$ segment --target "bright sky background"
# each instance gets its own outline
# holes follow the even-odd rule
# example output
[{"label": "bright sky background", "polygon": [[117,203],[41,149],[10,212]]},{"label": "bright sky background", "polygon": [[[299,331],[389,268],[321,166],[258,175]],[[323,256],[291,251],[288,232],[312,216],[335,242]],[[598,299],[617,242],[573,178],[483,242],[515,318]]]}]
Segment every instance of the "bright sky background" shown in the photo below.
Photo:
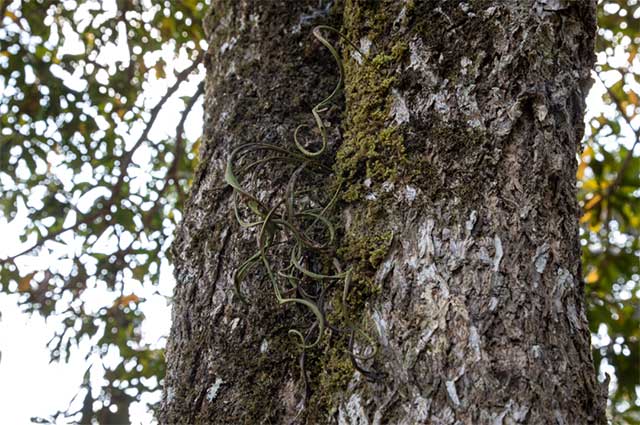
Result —
[{"label": "bright sky background", "polygon": [[[55,314],[46,321],[38,315],[29,315],[22,312],[18,305],[19,294],[9,295],[0,292],[0,424],[18,425],[31,423],[31,417],[38,416],[45,418],[59,410],[65,409],[78,392],[87,366],[84,358],[94,344],[86,338],[79,347],[73,349],[69,363],[49,363],[49,351],[47,343],[53,335],[54,330],[62,326]],[[130,279],[126,285],[124,293],[133,293],[147,300],[139,305],[146,318],[142,329],[143,341],[163,348],[170,325],[170,307],[167,299],[172,295],[174,283],[171,267],[165,261],[161,267],[160,285],[145,285]],[[167,103],[158,117],[150,134],[151,141],[174,135],[183,107],[180,97],[194,94],[199,78],[184,83]],[[0,247],[0,259],[31,246],[36,240],[32,238],[25,243],[19,241],[20,231],[28,220],[24,206],[13,221],[9,222],[0,216],[0,233],[2,240]],[[33,270],[44,270],[60,254],[48,255],[44,249],[42,254],[19,261],[23,275]],[[132,406],[131,413],[134,424],[149,424],[154,421],[145,404],[156,401],[160,396],[159,392],[153,398],[149,397]],[[202,128],[202,101],[192,109],[185,132],[188,139],[194,140],[200,136]],[[113,298],[119,294],[109,293],[96,287],[87,289],[83,294],[83,300],[99,308],[108,303],[104,297]],[[155,82],[144,92],[153,106],[173,81],[165,82]],[[98,393],[102,374],[98,365],[92,372],[92,386]],[[150,153],[141,147],[136,155],[136,163],[143,163],[150,159]],[[177,70],[186,67],[185,62],[172,60]],[[114,354],[106,363],[117,364],[120,356]],[[79,409],[84,392],[73,403]],[[133,134],[130,138],[135,139],[138,134]]]},{"label": "bright sky background", "polygon": [[[54,314],[46,322],[41,316],[24,314],[18,306],[19,294],[9,295],[0,292],[0,425],[13,425],[30,424],[32,417],[48,418],[51,414],[67,408],[76,395],[71,411],[79,410],[85,392],[79,392],[88,363],[84,357],[90,353],[101,333],[92,340],[85,337],[78,347],[74,347],[68,363],[49,363],[50,355],[47,345],[55,330],[63,327],[61,319]],[[171,268],[166,261],[162,262],[159,286],[144,284],[132,279],[125,280],[124,295],[132,293],[145,300],[139,307],[146,317],[142,327],[142,342],[151,344],[153,348],[164,347],[170,324],[170,312],[169,299],[173,292],[174,282]],[[150,140],[155,141],[174,136],[184,103],[180,98],[194,93],[205,69],[201,65],[199,75],[182,84],[180,88],[167,102],[157,118],[149,136]],[[61,236],[65,244],[46,243],[38,255],[31,254],[17,259],[22,276],[36,270],[45,270],[51,267],[62,269],[71,265],[57,259],[66,257],[65,250],[72,251],[80,246],[70,232]],[[176,58],[171,45],[162,50],[145,54],[144,58],[150,67],[161,57],[167,64],[165,81],[151,78],[144,92],[145,105],[154,106],[175,81],[173,70],[181,71],[189,65],[185,57]],[[28,221],[25,205],[18,205],[18,216],[10,222],[0,216],[0,258],[4,258],[31,246],[36,242],[34,234],[23,244],[18,237]],[[121,294],[107,291],[104,285],[90,285],[81,295],[85,308],[98,310]],[[98,393],[102,383],[102,364],[115,368],[121,359],[117,352],[110,352],[100,362],[98,354],[90,354],[92,393]],[[128,61],[127,37],[122,33],[115,44],[108,43],[95,61],[108,66],[118,60]],[[133,424],[150,424],[154,419],[147,410],[146,403],[158,401],[160,391],[132,405],[130,411]],[[202,101],[192,109],[185,131],[187,139],[195,141],[202,133]],[[143,144],[136,152],[133,159],[140,167],[132,181],[145,179],[145,164],[149,165],[152,154]],[[55,72],[70,87],[82,91],[86,86],[79,73],[72,75],[61,70]],[[49,158],[53,171],[63,182],[71,178],[61,158]],[[83,51],[80,41],[70,32],[60,54],[73,54],[76,50]],[[78,209],[82,210],[91,205],[100,194],[94,193],[78,200]],[[133,128],[124,139],[130,147],[145,127],[141,125]],[[115,17],[116,1],[110,0],[102,2],[103,9],[112,9]],[[87,12],[78,10],[75,18],[82,19]],[[96,243],[109,244],[108,238],[100,238]],[[0,96],[8,89],[0,83]],[[37,204],[37,198],[28,200]],[[71,423],[61,419],[58,423]],[[15,25],[6,20],[5,25]],[[60,301],[62,309],[67,307]]]},{"label": "bright sky background", "polygon": [[[54,315],[47,321],[37,315],[30,316],[22,312],[18,306],[18,295],[0,294],[0,416],[0,424],[18,425],[31,423],[30,418],[34,416],[46,417],[59,410],[63,410],[78,392],[86,367],[84,356],[94,344],[86,338],[79,347],[73,349],[70,363],[49,363],[49,351],[46,345],[56,328],[61,326],[60,320]],[[162,347],[170,326],[170,308],[167,299],[172,293],[174,282],[171,269],[166,263],[161,271],[161,281],[158,287],[146,286],[131,280],[125,291],[147,299],[141,306],[147,318],[143,326],[143,341]],[[174,134],[183,105],[179,98],[194,93],[196,81],[186,84],[172,97],[158,118],[151,134],[151,139],[159,139],[168,134]],[[26,219],[26,212],[24,207],[16,219],[9,223],[0,216],[0,233],[2,240],[0,247],[0,259],[33,244],[34,239],[22,244],[18,237]],[[605,91],[601,84],[596,83],[588,100],[589,115],[594,115],[605,109],[613,116],[612,110],[601,103],[601,95]],[[154,399],[149,398],[131,408],[133,424],[150,424],[153,420],[144,403],[158,400],[159,392]],[[186,127],[187,137],[192,140],[200,136],[202,125],[202,108],[199,104],[191,114],[189,123]],[[31,269],[45,270],[55,256],[49,257],[45,254],[21,262],[27,273]],[[92,299],[97,307],[105,304],[104,296],[114,297],[99,289],[89,290],[83,295],[89,303]],[[166,83],[154,82],[144,94],[151,99],[158,99],[166,90]],[[97,370],[92,375],[92,384],[97,390],[100,385],[101,373]],[[137,154],[137,162],[142,162],[151,155],[143,149]],[[179,69],[185,68],[178,61],[168,59]],[[108,360],[117,363],[118,355]],[[82,395],[73,404],[79,406]],[[630,135],[630,129],[623,127],[623,131]]]},{"label": "bright sky background", "polygon": [[[61,324],[55,315],[45,321],[41,316],[22,313],[18,305],[19,295],[0,294],[0,424],[18,425],[31,423],[30,418],[34,416],[45,417],[66,407],[79,390],[86,367],[84,357],[92,345],[91,341],[84,340],[80,347],[73,349],[70,363],[49,363],[49,351],[46,345],[53,333]],[[171,266],[163,264],[159,286],[144,285],[131,280],[125,290],[147,300],[139,306],[147,318],[142,325],[143,342],[163,346],[170,327],[170,309],[167,298],[172,295],[174,283]],[[3,240],[0,250],[0,259],[29,245],[20,243],[19,233],[26,216],[25,210],[10,224],[0,217],[0,234]],[[190,117],[190,124],[186,126],[187,137],[193,140],[198,137],[202,126],[202,108],[196,106]],[[167,113],[157,119],[154,132],[159,131],[175,132],[179,116],[177,112]],[[146,424],[153,423],[144,403],[138,403],[130,409],[135,423]],[[92,297],[96,307],[105,305],[104,296],[113,297],[98,289],[85,291],[89,303]],[[39,256],[33,261],[24,262],[26,267],[44,269],[49,262],[47,256]],[[192,85],[184,84],[184,88],[177,92],[174,98],[193,93]],[[181,107],[168,106],[167,111],[181,111]],[[99,380],[93,384],[97,392],[100,385]],[[92,373],[92,377],[99,378],[102,373]],[[118,362],[118,355],[111,361]],[[76,401],[76,405],[82,400],[81,396]],[[156,401],[149,398],[146,402]]]}]

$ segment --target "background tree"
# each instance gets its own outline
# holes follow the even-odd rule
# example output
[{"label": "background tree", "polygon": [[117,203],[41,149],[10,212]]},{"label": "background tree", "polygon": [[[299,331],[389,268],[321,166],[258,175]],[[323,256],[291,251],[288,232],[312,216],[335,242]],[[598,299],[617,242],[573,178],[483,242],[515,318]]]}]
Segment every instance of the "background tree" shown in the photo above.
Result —
[{"label": "background tree", "polygon": [[[201,22],[208,5],[198,1],[165,2],[147,1],[5,1],[0,1],[0,175],[2,215],[10,221],[20,211],[28,211],[30,219],[23,232],[28,249],[8,253],[0,267],[2,291],[9,294],[18,293],[25,311],[64,317],[65,328],[53,336],[50,345],[53,361],[65,360],[79,339],[92,338],[101,357],[116,346],[123,360],[119,367],[105,372],[106,384],[100,393],[82,391],[86,407],[75,417],[108,419],[110,403],[118,404],[121,413],[143,392],[158,389],[164,372],[162,351],[140,341],[141,307],[146,301],[128,289],[135,280],[149,286],[157,284],[162,264],[196,164],[199,141],[186,139],[183,132],[189,112],[197,107],[203,65],[198,65],[206,48]],[[598,60],[596,70],[607,88],[596,82],[592,98],[602,97],[607,106],[589,113],[586,146],[578,171],[581,203],[584,209],[582,238],[590,325],[595,336],[595,356],[601,371],[612,375],[611,411],[622,424],[638,422],[637,375],[639,318],[633,311],[638,302],[638,250],[640,162],[638,158],[638,67],[639,7],[634,0],[599,1]],[[332,59],[307,37],[313,20],[323,13],[323,5],[313,4],[300,12],[309,20],[300,23],[301,40],[313,54],[330,64]],[[176,102],[183,105],[176,135],[150,137],[153,128]],[[82,295],[98,288],[109,293],[102,308],[86,308]],[[327,88],[336,76],[332,64],[326,70]],[[165,94],[144,90],[159,85],[166,87]],[[93,412],[92,400],[101,400],[104,407]],[[180,86],[190,96],[177,101]],[[156,382],[139,378],[157,376]]]}]

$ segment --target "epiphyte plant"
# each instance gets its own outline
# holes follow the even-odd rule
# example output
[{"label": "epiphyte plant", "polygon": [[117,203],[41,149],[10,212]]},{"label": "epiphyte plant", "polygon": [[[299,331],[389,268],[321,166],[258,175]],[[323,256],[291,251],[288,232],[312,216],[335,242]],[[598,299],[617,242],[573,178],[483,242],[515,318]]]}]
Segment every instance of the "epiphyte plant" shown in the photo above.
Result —
[{"label": "epiphyte plant", "polygon": [[[380,374],[363,368],[360,363],[376,356],[377,346],[371,337],[351,320],[348,310],[348,296],[351,280],[351,269],[343,269],[335,254],[336,228],[331,219],[331,213],[340,195],[341,185],[337,184],[334,193],[322,202],[321,184],[308,184],[303,188],[299,188],[302,175],[309,181],[326,181],[332,170],[321,161],[327,153],[327,130],[322,117],[340,94],[344,76],[342,61],[334,46],[323,36],[323,31],[332,32],[366,58],[342,33],[329,26],[316,26],[311,33],[333,56],[339,70],[338,81],[330,95],[314,106],[311,111],[320,140],[319,146],[315,151],[301,141],[300,130],[308,126],[300,124],[293,133],[293,146],[291,150],[271,143],[251,142],[237,146],[228,156],[225,173],[225,182],[233,188],[232,207],[238,224],[244,229],[257,228],[256,251],[237,267],[234,276],[235,293],[242,302],[249,303],[242,290],[243,281],[252,270],[261,266],[273,290],[277,304],[297,305],[308,311],[313,320],[304,330],[292,329],[288,331],[302,349],[300,360],[303,380],[308,389],[305,365],[305,351],[318,345],[327,330],[348,336],[348,352],[353,366],[370,380],[378,379]],[[271,193],[252,193],[250,188],[257,188],[258,179],[270,179],[268,164],[279,163],[290,172],[287,184],[275,183]],[[342,320],[341,327],[328,321],[326,308],[339,308],[327,300],[328,292],[341,283],[342,289],[339,305]],[[356,353],[355,342],[357,338],[365,341],[366,355]]]}]

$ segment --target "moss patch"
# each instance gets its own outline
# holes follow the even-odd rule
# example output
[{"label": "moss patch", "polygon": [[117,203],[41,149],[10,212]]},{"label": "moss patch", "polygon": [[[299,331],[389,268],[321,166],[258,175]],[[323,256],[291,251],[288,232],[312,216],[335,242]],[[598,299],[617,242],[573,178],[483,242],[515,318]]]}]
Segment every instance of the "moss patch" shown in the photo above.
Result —
[{"label": "moss patch", "polygon": [[336,412],[342,393],[347,387],[355,372],[348,355],[345,351],[348,342],[346,337],[333,334],[331,339],[324,341],[320,347],[308,352],[307,356],[306,367],[313,380],[310,383],[312,391],[308,409],[305,413],[308,423],[326,423],[329,417]]},{"label": "moss patch", "polygon": [[[336,155],[335,169],[338,182],[342,185],[342,201],[352,205],[350,226],[344,233],[337,254],[342,264],[351,269],[351,280],[344,305],[342,286],[329,295],[330,310],[327,319],[337,327],[362,326],[367,327],[363,318],[367,305],[379,295],[381,289],[373,277],[387,254],[393,237],[384,216],[390,197],[380,189],[383,184],[396,182],[405,174],[407,159],[405,153],[405,140],[401,128],[392,121],[390,113],[394,101],[393,88],[400,83],[397,76],[398,66],[407,58],[408,46],[405,40],[388,36],[402,5],[397,2],[385,1],[359,3],[347,1],[345,8],[343,33],[357,45],[364,37],[372,43],[368,56],[359,62],[352,55],[352,48],[343,48],[346,108],[343,121],[343,141]],[[312,395],[307,422],[323,423],[327,415],[335,412],[355,371],[348,354],[348,334],[335,334],[310,355],[308,367],[312,376],[319,377],[312,385]],[[375,202],[364,201],[364,196],[371,191],[381,194]]]},{"label": "moss patch", "polygon": [[[357,201],[363,197],[362,182],[369,178],[374,186],[397,178],[400,170],[406,163],[404,139],[398,126],[392,123],[389,117],[393,102],[392,87],[398,83],[395,73],[398,64],[402,62],[408,50],[406,41],[381,38],[381,34],[389,33],[386,27],[393,24],[394,14],[380,4],[368,7],[351,4],[347,4],[345,15],[345,25],[347,37],[355,41],[365,38],[371,42],[371,52],[360,63],[351,57],[350,49],[346,49],[344,54],[346,109],[344,123],[345,134],[342,145],[337,154],[336,167],[337,175],[342,178],[345,189],[343,199],[349,202]],[[360,30],[369,27],[368,31]]]}]

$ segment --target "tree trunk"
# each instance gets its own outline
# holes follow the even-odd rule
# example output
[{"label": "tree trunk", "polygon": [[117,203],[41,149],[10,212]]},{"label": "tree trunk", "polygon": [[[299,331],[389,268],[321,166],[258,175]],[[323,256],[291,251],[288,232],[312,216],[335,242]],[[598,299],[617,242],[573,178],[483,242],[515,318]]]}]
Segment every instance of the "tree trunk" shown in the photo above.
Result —
[{"label": "tree trunk", "polygon": [[[590,84],[595,26],[595,0],[329,1],[214,1],[207,25],[209,44],[204,143],[189,202],[173,248],[177,282],[161,421],[165,423],[274,424],[605,424],[606,393],[597,382],[591,358],[580,265],[575,177],[583,125],[584,99]],[[256,252],[256,230],[238,227],[231,204],[233,190],[224,183],[225,164],[232,150],[243,143],[270,143],[294,152],[292,136],[298,124],[310,122],[310,109],[332,91],[339,74],[331,53],[309,35],[318,24],[339,28],[361,53],[341,41],[345,80],[343,103],[324,112],[329,144],[323,160],[333,166],[333,173],[303,177],[300,183],[321,190],[341,184],[333,220],[339,225],[336,258],[352,274],[345,301],[362,329],[374,337],[379,348],[374,359],[351,361],[345,337],[328,328],[319,346],[305,351],[306,387],[299,360],[302,351],[286,332],[309,319],[303,308],[278,304],[263,271],[250,273],[241,287],[250,302],[242,303],[234,290],[233,274],[244,259]],[[262,194],[287,185],[292,168],[267,163],[268,174],[250,184]],[[327,291],[327,320],[340,309],[342,286],[334,284]],[[366,351],[365,342],[357,340],[353,351]]]}]

